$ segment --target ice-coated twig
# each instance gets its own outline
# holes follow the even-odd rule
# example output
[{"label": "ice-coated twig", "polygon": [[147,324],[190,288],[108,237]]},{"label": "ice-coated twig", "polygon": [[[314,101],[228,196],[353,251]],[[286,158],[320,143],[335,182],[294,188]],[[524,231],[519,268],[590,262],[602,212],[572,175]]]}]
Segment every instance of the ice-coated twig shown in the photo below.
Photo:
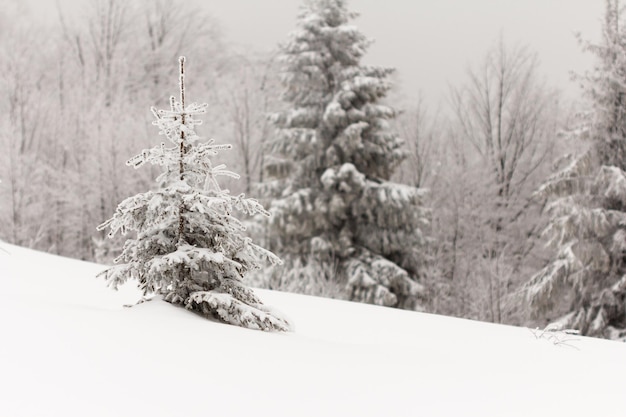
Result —
[{"label": "ice-coated twig", "polygon": [[133,304],[124,304],[123,307],[127,308],[131,308],[140,304],[151,301],[154,299],[154,296],[147,297],[143,296],[145,297],[141,297],[138,301]]},{"label": "ice-coated twig", "polygon": [[578,350],[580,349],[569,342],[575,342],[581,340],[568,336],[575,335],[579,335],[580,331],[573,329],[560,329],[557,325],[549,324],[543,329],[538,328],[533,329],[529,329],[536,339],[543,339],[548,341],[557,346],[567,346]]},{"label": "ice-coated twig", "polygon": [[9,255],[11,255],[11,253],[5,249],[0,245],[0,251],[1,251]]}]

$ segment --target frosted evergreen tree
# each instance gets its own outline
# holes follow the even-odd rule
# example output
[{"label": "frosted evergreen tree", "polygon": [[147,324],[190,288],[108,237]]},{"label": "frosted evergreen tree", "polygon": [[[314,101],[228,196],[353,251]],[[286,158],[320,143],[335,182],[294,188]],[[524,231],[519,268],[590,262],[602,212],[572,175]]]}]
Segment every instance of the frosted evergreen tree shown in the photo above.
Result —
[{"label": "frosted evergreen tree", "polygon": [[551,218],[545,233],[550,238],[549,243],[557,248],[557,255],[549,264],[535,275],[526,286],[526,294],[536,313],[547,316],[550,312],[564,315],[556,321],[559,326],[576,329],[587,335],[617,339],[626,337],[626,89],[626,33],[624,29],[624,9],[619,0],[607,0],[602,42],[598,45],[586,44],[584,48],[594,54],[598,62],[593,71],[580,78],[593,106],[592,110],[581,116],[580,126],[572,133],[588,140],[590,144],[587,152],[571,160],[565,168],[550,178],[537,192],[537,196],[550,200],[546,210]]},{"label": "frosted evergreen tree", "polygon": [[285,331],[291,329],[288,321],[264,305],[254,293],[243,281],[249,271],[260,268],[264,263],[277,264],[281,262],[277,256],[257,245],[242,234],[245,228],[233,214],[235,210],[248,215],[269,214],[258,201],[241,195],[233,196],[218,184],[218,176],[238,178],[237,174],[227,170],[225,165],[213,163],[213,158],[222,150],[230,149],[231,145],[218,145],[212,140],[202,143],[194,128],[202,122],[196,116],[205,112],[207,104],[185,104],[184,57],[180,57],[180,99],[170,98],[170,110],[151,110],[156,119],[153,123],[170,144],[163,143],[130,159],[126,164],[138,168],[147,163],[163,166],[163,171],[157,179],[160,188],[127,198],[118,207],[113,217],[99,226],[99,231],[110,227],[109,238],[119,232],[136,231],[136,238],[127,240],[122,253],[116,260],[118,264],[101,273],[114,289],[131,279],[136,280],[145,295],[160,294],[168,302],[182,306],[206,316],[213,316],[232,324],[255,329]]},{"label": "frosted evergreen tree", "polygon": [[274,115],[272,119],[278,129],[277,137],[270,143],[271,156],[265,162],[265,172],[272,179],[264,183],[266,194],[273,196],[271,227],[273,243],[287,262],[286,273],[270,285],[309,293],[312,287],[327,286],[340,289],[351,300],[410,309],[420,309],[425,297],[425,288],[420,282],[423,271],[427,211],[422,204],[424,190],[391,182],[390,177],[406,155],[400,138],[390,130],[388,121],[396,116],[394,109],[381,103],[391,86],[388,79],[393,70],[359,64],[371,42],[350,22],[358,14],[348,11],[345,0],[308,0],[299,15],[296,29],[282,48],[284,99],[289,110]]}]

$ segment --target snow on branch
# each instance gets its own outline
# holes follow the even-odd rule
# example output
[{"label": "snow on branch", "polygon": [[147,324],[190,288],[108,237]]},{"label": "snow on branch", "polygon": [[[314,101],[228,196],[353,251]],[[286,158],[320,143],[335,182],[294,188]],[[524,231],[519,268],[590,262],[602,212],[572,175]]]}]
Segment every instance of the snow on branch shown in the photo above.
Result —
[{"label": "snow on branch", "polygon": [[616,200],[621,202],[623,206],[626,206],[626,173],[616,166],[602,166],[599,175],[597,176],[595,186],[600,190],[604,190],[604,197],[611,199]]},{"label": "snow on branch", "polygon": [[554,245],[559,246],[574,239],[586,239],[592,237],[597,237],[601,238],[606,236],[613,232],[618,225],[622,224],[626,224],[626,213],[615,210],[607,210],[600,208],[590,209],[579,205],[573,204],[571,198],[559,199],[549,204],[545,210],[553,216],[553,220],[546,228],[542,234],[551,236],[548,245]]},{"label": "snow on branch", "polygon": [[548,198],[554,196],[564,196],[583,191],[596,166],[595,154],[590,150],[582,155],[573,159],[565,168],[553,175],[534,193],[534,197],[539,198]]},{"label": "snow on branch", "polygon": [[142,153],[131,158],[126,163],[126,165],[131,166],[136,169],[141,167],[147,162],[158,165],[171,165],[174,161],[174,157],[172,153],[175,148],[166,148],[165,143],[161,143],[161,145],[147,150],[143,150]]},{"label": "snow on branch", "polygon": [[584,267],[582,263],[574,253],[572,249],[574,241],[560,250],[558,258],[553,262],[534,275],[523,288],[528,301],[531,305],[538,306],[548,305],[552,296],[554,288],[561,283],[571,280],[576,280],[579,274],[583,273]]},{"label": "snow on branch", "polygon": [[233,197],[233,204],[236,209],[251,216],[259,213],[265,216],[269,217],[270,213],[266,210],[263,207],[256,199],[250,198],[245,198],[245,194],[241,193],[237,197]]},{"label": "snow on branch", "polygon": [[279,316],[278,313],[267,308],[261,304],[252,305],[246,304],[238,300],[229,294],[212,291],[199,291],[191,294],[186,304],[186,307],[193,310],[200,309],[206,314],[216,314],[225,322],[242,327],[253,329],[269,331],[293,331],[293,325],[284,317]]},{"label": "snow on branch", "polygon": [[[402,305],[406,302],[414,303],[418,299],[423,299],[427,296],[424,286],[411,279],[406,271],[394,263],[380,256],[362,250],[358,257],[346,261],[346,267],[349,277],[348,288],[351,294],[351,299],[358,301],[385,306],[395,306]],[[395,293],[391,292],[389,288],[395,288]],[[412,305],[413,309],[419,309],[417,305]]]}]

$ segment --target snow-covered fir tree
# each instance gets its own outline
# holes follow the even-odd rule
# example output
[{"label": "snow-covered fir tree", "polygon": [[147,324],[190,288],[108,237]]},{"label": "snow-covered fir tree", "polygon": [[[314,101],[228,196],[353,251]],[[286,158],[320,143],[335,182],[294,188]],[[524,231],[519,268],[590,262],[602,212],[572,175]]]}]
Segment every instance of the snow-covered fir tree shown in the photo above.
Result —
[{"label": "snow-covered fir tree", "polygon": [[237,178],[237,174],[226,170],[225,165],[211,161],[221,150],[230,149],[231,145],[218,145],[212,140],[203,143],[194,128],[202,122],[196,116],[205,112],[206,104],[185,104],[184,57],[180,57],[180,99],[170,98],[170,110],[151,110],[157,120],[153,121],[167,141],[130,159],[126,164],[138,168],[147,163],[162,165],[163,171],[157,179],[159,188],[125,199],[118,207],[113,217],[99,226],[100,230],[110,228],[109,236],[113,237],[118,232],[136,231],[136,237],[126,241],[122,253],[116,260],[117,264],[102,273],[114,289],[132,278],[137,281],[144,295],[161,294],[167,302],[180,305],[206,316],[213,316],[232,324],[255,329],[285,331],[291,329],[288,320],[266,306],[243,281],[249,271],[261,268],[265,263],[276,264],[281,262],[277,256],[257,245],[242,234],[245,228],[233,214],[235,210],[248,215],[269,214],[258,201],[241,195],[233,196],[218,184],[218,177],[225,176]]},{"label": "snow-covered fir tree", "polygon": [[274,247],[286,261],[286,265],[268,285],[303,292],[330,292],[318,287],[332,287],[351,300],[410,309],[422,309],[426,292],[422,279],[428,211],[423,206],[424,191],[414,187],[390,182],[391,175],[406,155],[401,139],[390,129],[388,121],[396,116],[396,111],[381,102],[391,87],[389,80],[392,69],[364,65],[360,63],[371,42],[350,21],[358,15],[348,10],[345,0],[307,0],[298,17],[297,28],[282,47],[284,98],[288,109],[272,116],[278,130],[277,137],[269,143],[271,156],[266,159],[265,172],[270,179],[263,184],[265,194],[273,196],[270,223]]},{"label": "snow-covered fir tree", "polygon": [[626,39],[624,7],[619,0],[607,0],[602,42],[598,44],[585,44],[585,49],[596,55],[597,63],[593,71],[580,78],[593,108],[582,115],[580,125],[572,133],[587,140],[590,145],[586,152],[570,161],[565,168],[551,177],[537,192],[538,197],[548,199],[547,210],[551,220],[545,232],[549,239],[549,243],[557,248],[556,256],[548,265],[532,277],[525,289],[529,302],[540,316],[548,317],[552,314],[562,315],[557,321],[558,325],[579,330],[586,335],[618,339],[626,339],[626,74]]}]

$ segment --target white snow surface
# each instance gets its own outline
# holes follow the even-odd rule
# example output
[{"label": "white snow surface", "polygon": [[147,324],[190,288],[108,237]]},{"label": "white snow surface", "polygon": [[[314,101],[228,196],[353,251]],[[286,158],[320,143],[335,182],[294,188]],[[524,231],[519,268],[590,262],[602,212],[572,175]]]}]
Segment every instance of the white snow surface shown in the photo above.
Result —
[{"label": "white snow surface", "polygon": [[94,276],[105,267],[19,248],[0,242],[0,416],[55,416],[72,417],[123,416],[360,416],[604,416],[626,417],[623,381],[626,370],[626,344],[582,337],[557,346],[525,329],[272,291],[257,291],[265,303],[286,313],[297,325],[294,333],[270,333],[240,328],[206,319],[157,299],[128,309],[121,305],[136,302],[140,293],[130,285],[115,292]]}]

